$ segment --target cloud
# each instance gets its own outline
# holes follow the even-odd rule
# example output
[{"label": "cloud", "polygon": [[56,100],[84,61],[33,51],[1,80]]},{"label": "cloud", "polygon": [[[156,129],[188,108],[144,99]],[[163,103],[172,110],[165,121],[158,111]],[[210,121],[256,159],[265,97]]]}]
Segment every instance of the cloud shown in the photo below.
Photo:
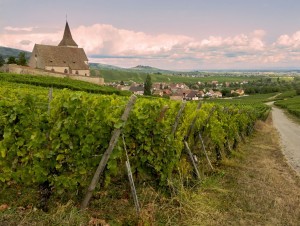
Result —
[{"label": "cloud", "polygon": [[[148,65],[167,69],[210,68],[245,68],[270,66],[279,65],[297,64],[300,57],[300,30],[291,35],[282,35],[273,43],[267,43],[264,39],[267,35],[266,31],[262,30],[255,30],[246,34],[238,34],[231,36],[212,36],[202,39],[198,39],[184,35],[161,34],[153,35],[131,30],[120,29],[108,24],[95,24],[88,26],[80,26],[72,29],[72,34],[74,39],[80,47],[84,48],[91,61],[113,64],[118,66],[129,67],[139,64]],[[0,35],[0,46],[6,46],[31,51],[35,43],[41,44],[56,45],[59,43],[63,35],[63,29],[45,33],[40,30],[39,33],[33,27],[21,28],[5,27],[6,33]],[[26,33],[16,33],[16,31],[26,31]]]},{"label": "cloud", "polygon": [[24,45],[28,45],[32,43],[30,40],[23,40],[19,42],[21,43],[19,44]]},{"label": "cloud", "polygon": [[13,31],[17,32],[21,31],[25,32],[23,31],[29,32],[33,31],[33,29],[37,28],[35,27],[15,27],[7,26],[3,28],[5,29],[3,30],[9,31]]},{"label": "cloud", "polygon": [[275,44],[281,47],[298,48],[300,47],[300,31],[298,31],[291,35],[290,36],[285,34],[280,36],[277,40]]}]

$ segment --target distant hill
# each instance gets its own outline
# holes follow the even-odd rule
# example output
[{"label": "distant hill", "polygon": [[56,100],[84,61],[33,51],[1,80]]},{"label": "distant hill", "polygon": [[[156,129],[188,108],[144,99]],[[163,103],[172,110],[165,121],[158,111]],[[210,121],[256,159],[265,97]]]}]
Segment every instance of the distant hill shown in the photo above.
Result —
[{"label": "distant hill", "polygon": [[107,69],[120,70],[125,70],[127,69],[111,65],[98,63],[89,63],[90,68],[93,69],[101,69],[99,70],[103,69]]},{"label": "distant hill", "polygon": [[139,65],[137,66],[129,69],[136,70],[138,70],[143,72],[146,73],[150,73],[167,74],[176,74],[179,72],[169,70],[165,70],[149,66]]},{"label": "distant hill", "polygon": [[18,57],[19,53],[21,52],[25,52],[25,55],[27,59],[29,59],[31,55],[31,52],[26,51],[12,48],[6,47],[4,47],[0,46],[0,55],[2,55],[4,59],[8,58],[10,56]]},{"label": "distant hill", "polygon": [[129,72],[145,73],[154,74],[166,74],[170,75],[171,74],[176,75],[174,74],[179,74],[180,72],[168,70],[165,70],[149,66],[139,65],[136,66],[131,68],[124,68],[111,65],[104,64],[98,63],[90,63],[90,68],[92,69],[96,69],[101,70],[106,69],[122,71]]}]

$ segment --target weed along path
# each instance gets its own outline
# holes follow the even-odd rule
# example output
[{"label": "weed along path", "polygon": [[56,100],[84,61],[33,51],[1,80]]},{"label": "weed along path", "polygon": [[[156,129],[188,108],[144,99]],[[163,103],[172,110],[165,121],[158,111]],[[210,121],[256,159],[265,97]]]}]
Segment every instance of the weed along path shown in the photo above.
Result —
[{"label": "weed along path", "polygon": [[288,118],[284,111],[276,107],[272,106],[272,112],[273,124],[278,131],[280,135],[283,152],[292,168],[300,175],[300,125],[299,125]]}]

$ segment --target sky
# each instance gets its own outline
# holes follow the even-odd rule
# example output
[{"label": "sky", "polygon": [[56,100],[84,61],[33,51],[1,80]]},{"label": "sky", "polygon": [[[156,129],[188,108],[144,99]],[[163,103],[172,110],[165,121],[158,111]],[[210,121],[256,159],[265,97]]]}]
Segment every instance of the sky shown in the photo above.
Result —
[{"label": "sky", "polygon": [[15,48],[32,51],[34,44],[58,45],[62,38],[66,20],[66,15],[75,42],[85,50],[90,62],[109,64],[126,68],[143,65],[172,70],[207,70],[300,68],[300,0],[294,0],[0,0],[0,46]]}]

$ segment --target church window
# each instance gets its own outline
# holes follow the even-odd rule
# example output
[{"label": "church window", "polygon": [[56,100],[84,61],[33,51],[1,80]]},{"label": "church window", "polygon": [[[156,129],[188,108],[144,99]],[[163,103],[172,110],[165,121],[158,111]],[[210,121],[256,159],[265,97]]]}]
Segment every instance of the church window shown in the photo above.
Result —
[{"label": "church window", "polygon": [[66,69],[64,69],[64,73],[68,73],[68,70]]}]

